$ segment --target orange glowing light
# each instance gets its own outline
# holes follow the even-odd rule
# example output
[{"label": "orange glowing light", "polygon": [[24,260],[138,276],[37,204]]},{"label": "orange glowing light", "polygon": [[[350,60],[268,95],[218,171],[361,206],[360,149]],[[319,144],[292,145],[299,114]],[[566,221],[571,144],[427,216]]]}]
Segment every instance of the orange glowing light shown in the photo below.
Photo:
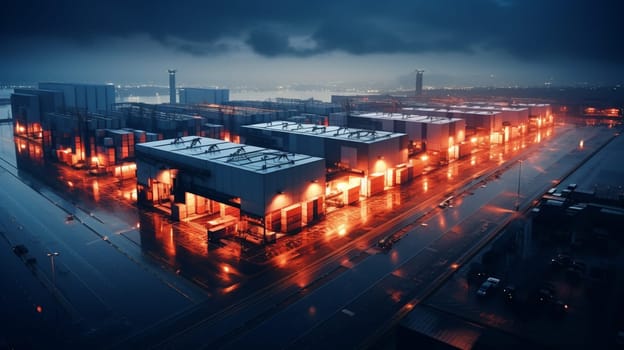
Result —
[{"label": "orange glowing light", "polygon": [[235,283],[223,289],[223,293],[226,294],[228,294],[237,289],[239,284],[237,283]]},{"label": "orange glowing light", "polygon": [[42,306],[38,305],[36,306],[36,310],[38,313],[42,313],[43,309]]},{"label": "orange glowing light", "polygon": [[340,182],[336,184],[336,187],[339,191],[343,192],[347,189],[348,185],[346,182]]},{"label": "orange glowing light", "polygon": [[225,265],[224,264],[222,268],[225,273],[229,273],[230,271],[230,270],[229,266]]},{"label": "orange glowing light", "polygon": [[93,191],[94,199],[96,202],[99,201],[100,198],[99,183],[97,180],[93,182],[92,187]]},{"label": "orange glowing light", "polygon": [[338,235],[342,237],[342,236],[346,235],[346,228],[344,224],[342,224],[341,226],[340,224],[338,231]]},{"label": "orange glowing light", "polygon": [[471,141],[473,144],[477,143],[478,139],[476,137],[472,137],[471,140]]},{"label": "orange glowing light", "polygon": [[451,268],[455,270],[459,268],[459,264],[457,263],[452,263],[450,266]]},{"label": "orange glowing light", "polygon": [[391,300],[396,303],[400,302],[402,298],[403,294],[402,292],[398,291],[391,291],[390,294]]},{"label": "orange glowing light", "polygon": [[387,165],[384,159],[379,159],[375,162],[374,167],[374,173],[384,173],[387,169]]},{"label": "orange glowing light", "polygon": [[72,181],[67,181],[67,183],[69,187],[73,187],[74,185]]},{"label": "orange glowing light", "polygon": [[287,263],[287,259],[285,255],[283,254],[281,255],[280,255],[278,263],[280,267],[285,267]]},{"label": "orange glowing light", "polygon": [[579,148],[582,149],[584,148],[584,140],[580,140],[579,144]]},{"label": "orange glowing light", "polygon": [[422,155],[420,158],[423,162],[428,160],[429,159],[428,155]]}]

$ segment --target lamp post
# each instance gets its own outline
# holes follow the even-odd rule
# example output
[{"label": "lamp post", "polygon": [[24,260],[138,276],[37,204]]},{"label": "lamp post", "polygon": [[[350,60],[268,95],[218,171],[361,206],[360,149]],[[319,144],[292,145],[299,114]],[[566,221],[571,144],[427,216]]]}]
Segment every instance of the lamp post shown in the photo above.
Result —
[{"label": "lamp post", "polygon": [[47,255],[50,259],[51,268],[52,276],[52,281],[55,288],[56,288],[55,283],[55,269],[54,258],[60,255],[60,253],[58,252],[50,252],[52,253],[47,253]]},{"label": "lamp post", "polygon": [[517,188],[516,207],[516,211],[519,211],[520,203],[520,193],[521,177],[522,165],[523,161],[521,160],[519,160],[519,166],[518,177]]}]

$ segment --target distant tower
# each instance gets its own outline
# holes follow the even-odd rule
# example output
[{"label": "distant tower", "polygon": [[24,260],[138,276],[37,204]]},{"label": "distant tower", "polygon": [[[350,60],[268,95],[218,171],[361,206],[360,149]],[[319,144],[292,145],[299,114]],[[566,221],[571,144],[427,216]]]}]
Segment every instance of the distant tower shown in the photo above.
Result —
[{"label": "distant tower", "polygon": [[422,96],[423,80],[423,76],[424,70],[416,70],[416,81],[415,92],[415,96]]},{"label": "distant tower", "polygon": [[176,96],[175,77],[176,71],[175,69],[171,70],[172,69],[168,70],[169,76],[169,85],[170,103],[172,104],[176,104]]}]

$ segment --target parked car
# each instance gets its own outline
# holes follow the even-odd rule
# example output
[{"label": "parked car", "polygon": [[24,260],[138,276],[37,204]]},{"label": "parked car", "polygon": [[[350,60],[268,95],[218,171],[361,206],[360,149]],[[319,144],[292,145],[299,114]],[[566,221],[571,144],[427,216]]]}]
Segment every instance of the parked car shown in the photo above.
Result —
[{"label": "parked car", "polygon": [[392,240],[387,237],[385,238],[383,238],[378,241],[378,247],[382,248],[383,249],[388,249],[392,248],[393,243]]},{"label": "parked car", "polygon": [[500,279],[493,277],[488,277],[485,282],[482,283],[480,287],[477,291],[477,295],[483,297],[491,295],[498,287],[500,283]]}]

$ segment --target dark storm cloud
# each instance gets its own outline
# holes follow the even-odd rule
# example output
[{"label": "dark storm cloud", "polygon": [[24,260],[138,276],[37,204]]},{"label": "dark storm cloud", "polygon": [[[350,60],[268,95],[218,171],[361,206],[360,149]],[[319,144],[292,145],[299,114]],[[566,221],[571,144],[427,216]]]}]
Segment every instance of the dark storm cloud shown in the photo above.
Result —
[{"label": "dark storm cloud", "polygon": [[[439,0],[435,1],[415,0],[328,0],[306,1],[271,0],[183,1],[71,1],[67,0],[47,1],[21,0],[5,4],[0,15],[0,38],[47,37],[67,39],[80,43],[100,43],[101,38],[146,34],[166,45],[197,56],[229,49],[223,42],[230,40],[242,41],[257,53],[268,57],[287,56],[303,56],[335,51],[341,51],[358,55],[381,53],[468,52],[479,49],[502,51],[526,60],[569,58],[619,63],[624,50],[617,37],[621,30],[622,1],[613,0]],[[306,38],[308,46],[303,48],[293,45],[292,38]]]}]

